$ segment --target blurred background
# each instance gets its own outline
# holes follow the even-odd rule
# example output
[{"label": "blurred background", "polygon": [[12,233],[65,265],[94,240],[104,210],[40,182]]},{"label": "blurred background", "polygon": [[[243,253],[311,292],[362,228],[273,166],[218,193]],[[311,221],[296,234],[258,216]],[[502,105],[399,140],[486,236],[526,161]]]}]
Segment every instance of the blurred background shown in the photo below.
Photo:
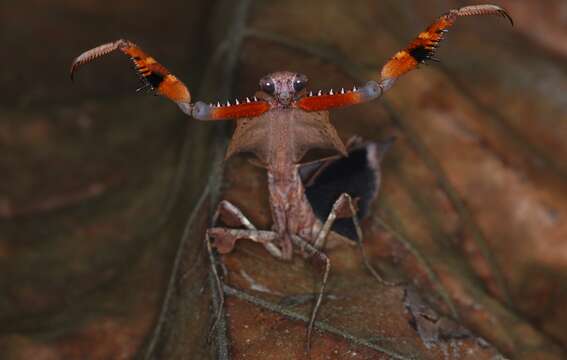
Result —
[{"label": "blurred background", "polygon": [[[223,151],[233,125],[229,122],[209,124],[190,120],[167,100],[134,92],[140,85],[126,57],[112,54],[80,70],[73,84],[67,74],[72,61],[81,51],[122,37],[136,42],[187,84],[195,99],[209,102],[253,95],[260,76],[280,69],[307,73],[312,89],[346,88],[377,78],[381,65],[446,10],[478,2],[451,0],[368,0],[180,1],[8,0],[0,3],[1,81],[0,120],[0,359],[293,359],[303,356],[305,324],[320,277],[320,268],[299,257],[289,264],[276,261],[257,245],[240,242],[235,252],[222,258],[227,270],[227,309],[210,343],[206,335],[211,322],[211,284],[203,234],[211,209],[221,197],[235,202],[261,228],[271,225],[264,173],[239,157],[222,166]],[[567,4],[564,0],[528,1],[498,0],[515,19],[515,28],[499,17],[460,18],[437,53],[441,61],[406,75],[380,102],[337,111],[331,116],[343,139],[356,134],[375,141],[395,134],[398,140],[384,161],[384,182],[371,216],[364,223],[365,241],[371,260],[388,278],[405,284],[389,288],[376,283],[362,267],[357,249],[340,247],[329,252],[334,268],[313,341],[313,359],[462,358],[567,359],[567,127]]]}]

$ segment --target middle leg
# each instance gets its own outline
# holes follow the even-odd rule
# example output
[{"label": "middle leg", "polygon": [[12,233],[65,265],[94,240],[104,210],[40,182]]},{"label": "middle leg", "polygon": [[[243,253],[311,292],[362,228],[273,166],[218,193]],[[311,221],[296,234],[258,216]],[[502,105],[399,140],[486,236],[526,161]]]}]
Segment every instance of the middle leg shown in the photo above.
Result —
[{"label": "middle leg", "polygon": [[[222,254],[229,253],[234,247],[236,241],[240,239],[248,239],[262,244],[269,253],[276,258],[282,259],[282,253],[280,249],[274,242],[277,238],[277,233],[270,231],[266,231],[258,230],[246,216],[234,205],[230,201],[223,200],[219,204],[213,218],[213,226],[216,225],[219,219],[230,228],[218,227],[214,227],[207,230],[207,233],[210,238],[214,238],[215,242],[214,247]],[[243,227],[247,229],[237,229],[237,227]]]},{"label": "middle leg", "polygon": [[325,245],[326,240],[336,219],[345,218],[351,218],[355,228],[358,240],[357,244],[359,248],[364,265],[376,280],[385,285],[392,286],[397,284],[385,280],[374,268],[370,263],[363,245],[363,235],[357,215],[357,210],[355,202],[349,194],[343,193],[336,201],[333,206],[330,213],[327,218],[321,229],[318,233],[313,246],[317,249],[322,249]]},{"label": "middle leg", "polygon": [[[283,258],[282,252],[274,242],[278,235],[277,233],[270,231],[263,231],[257,230],[250,220],[233,204],[223,199],[219,204],[213,216],[212,223],[214,227],[220,220],[225,224],[234,228],[215,227],[207,229],[205,236],[206,245],[212,266],[212,270],[219,297],[215,319],[209,331],[208,339],[210,339],[217,324],[222,315],[224,304],[224,295],[223,282],[217,268],[213,250],[213,245],[221,255],[231,252],[234,247],[236,241],[240,239],[249,239],[262,244],[271,255],[279,259]],[[243,227],[246,229],[239,229],[236,227]],[[214,239],[214,245],[210,239]]]}]

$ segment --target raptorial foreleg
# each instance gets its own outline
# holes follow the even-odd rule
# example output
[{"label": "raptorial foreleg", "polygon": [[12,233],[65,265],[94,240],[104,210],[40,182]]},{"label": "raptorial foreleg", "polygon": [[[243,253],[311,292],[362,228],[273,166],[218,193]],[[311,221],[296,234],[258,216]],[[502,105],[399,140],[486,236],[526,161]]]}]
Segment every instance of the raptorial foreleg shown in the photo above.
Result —
[{"label": "raptorial foreleg", "polygon": [[367,82],[363,87],[337,91],[321,92],[312,92],[298,101],[298,106],[305,111],[321,111],[363,103],[378,98],[388,91],[401,76],[417,68],[420,64],[430,60],[435,60],[434,55],[436,50],[444,38],[444,34],[451,28],[459,17],[483,15],[493,15],[505,17],[513,24],[512,17],[502,8],[496,5],[482,4],[469,6],[451,10],[440,17],[422,32],[411,42],[407,48],[396,53],[382,68],[378,79]]},{"label": "raptorial foreleg", "polygon": [[226,105],[219,102],[215,105],[199,102],[192,104],[191,95],[187,86],[164,66],[134,43],[125,39],[120,39],[93,48],[82,53],[71,64],[70,75],[72,80],[80,67],[96,59],[109,54],[115,51],[119,51],[128,56],[133,63],[136,71],[144,84],[138,91],[150,90],[176,103],[183,112],[199,120],[224,120],[259,116],[270,109],[269,103],[255,97],[246,99],[241,102],[237,100],[233,103],[227,102]]}]

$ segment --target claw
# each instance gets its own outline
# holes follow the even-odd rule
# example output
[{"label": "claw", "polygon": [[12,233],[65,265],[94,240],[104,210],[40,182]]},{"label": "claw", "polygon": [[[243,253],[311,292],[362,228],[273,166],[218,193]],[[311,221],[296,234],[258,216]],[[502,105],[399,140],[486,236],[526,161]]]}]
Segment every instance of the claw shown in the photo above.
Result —
[{"label": "claw", "polygon": [[73,62],[70,69],[70,76],[72,81],[75,74],[81,66],[91,62],[114,51],[118,50],[130,57],[140,78],[143,80],[144,84],[138,91],[149,89],[155,90],[157,95],[161,95],[177,103],[182,109],[190,107],[191,98],[190,93],[185,84],[175,77],[169,70],[143,51],[135,44],[127,40],[119,39],[119,40],[101,45],[80,54]]},{"label": "claw", "polygon": [[399,52],[382,68],[381,75],[382,81],[389,79],[395,79],[416,68],[419,64],[430,60],[435,61],[439,60],[434,58],[435,52],[444,38],[444,34],[453,26],[458,17],[466,16],[487,15],[493,15],[505,17],[513,24],[513,21],[509,14],[502,8],[498,6],[485,4],[485,5],[466,6],[456,10],[449,11],[417,36],[406,49]]}]

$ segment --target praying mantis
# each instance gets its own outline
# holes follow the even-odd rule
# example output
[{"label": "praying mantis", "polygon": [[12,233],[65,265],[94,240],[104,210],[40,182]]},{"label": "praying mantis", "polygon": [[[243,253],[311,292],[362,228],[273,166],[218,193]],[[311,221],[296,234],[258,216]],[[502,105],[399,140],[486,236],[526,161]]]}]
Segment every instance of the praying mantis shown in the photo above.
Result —
[{"label": "praying mantis", "polygon": [[[221,255],[233,251],[238,240],[249,240],[261,244],[271,256],[281,260],[291,260],[295,252],[320,260],[324,265],[324,273],[307,328],[307,352],[310,348],[313,327],[323,296],[331,268],[331,261],[324,251],[327,242],[344,241],[361,245],[363,236],[359,221],[366,214],[369,203],[378,192],[381,177],[380,162],[391,143],[365,142],[356,137],[344,144],[329,119],[329,110],[366,103],[379,98],[391,88],[401,76],[417,68],[420,64],[432,60],[448,29],[452,27],[459,17],[483,15],[495,15],[505,17],[513,24],[512,18],[504,9],[495,5],[483,4],[464,7],[448,11],[423,31],[404,49],[396,53],[382,68],[377,79],[349,90],[311,91],[307,89],[308,77],[302,74],[286,71],[273,72],[260,79],[258,92],[253,96],[227,103],[207,104],[203,102],[193,102],[188,87],[165,67],[131,41],[122,39],[101,45],[82,53],[72,62],[71,79],[81,66],[115,51],[119,51],[130,57],[144,85],[140,90],[149,89],[177,104],[182,112],[200,121],[236,120],[236,127],[228,148],[225,159],[244,152],[255,154],[255,164],[265,169],[267,174],[270,207],[273,223],[270,230],[259,230],[235,204],[224,200],[220,202],[212,220],[213,226],[206,231],[205,238],[209,251],[217,250]],[[332,182],[332,173],[353,172],[352,181],[359,184],[342,190],[333,188],[331,203],[324,204],[324,209],[314,200],[318,184]],[[332,150],[339,155],[307,163],[301,162],[305,154],[312,149]],[[221,299],[224,292],[215,266],[213,266]],[[379,281],[383,280],[363,256],[364,261],[370,271]],[[343,156],[355,159],[356,165],[341,163]]]}]

